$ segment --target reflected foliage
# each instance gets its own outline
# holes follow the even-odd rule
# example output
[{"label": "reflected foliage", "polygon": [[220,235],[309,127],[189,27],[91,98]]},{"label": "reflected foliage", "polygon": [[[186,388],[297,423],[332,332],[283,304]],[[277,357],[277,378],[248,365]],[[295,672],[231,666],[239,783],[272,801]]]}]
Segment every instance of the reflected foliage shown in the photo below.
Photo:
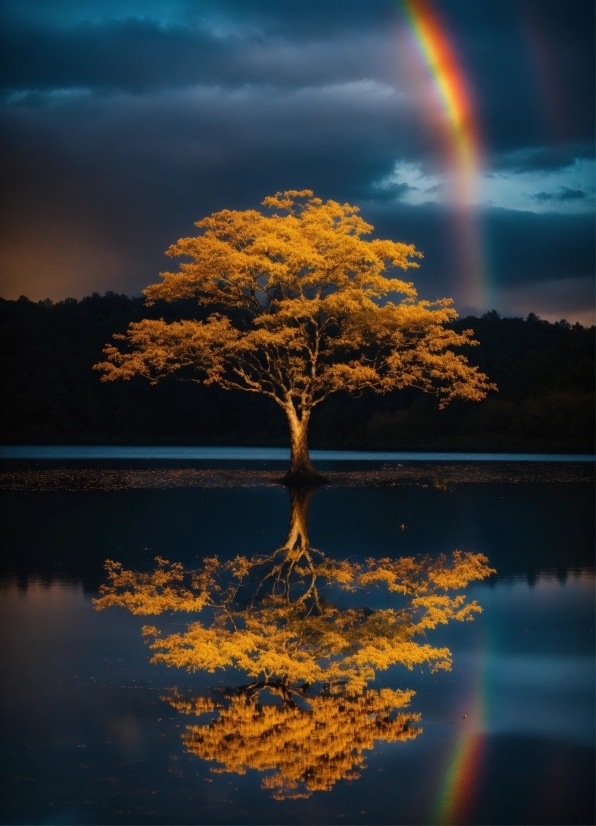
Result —
[{"label": "reflected foliage", "polygon": [[277,799],[307,797],[315,791],[329,791],[339,779],[356,779],[365,765],[364,751],[372,749],[376,740],[391,742],[409,740],[420,734],[420,714],[401,710],[408,706],[414,691],[368,688],[378,672],[398,663],[410,668],[427,663],[431,670],[451,668],[450,650],[429,645],[424,639],[426,632],[453,619],[470,620],[482,608],[460,592],[472,581],[482,579],[493,572],[484,556],[456,551],[449,557],[405,557],[358,560],[330,558],[309,544],[306,516],[314,488],[295,487],[290,490],[290,522],[285,542],[270,555],[238,556],[226,562],[210,556],[195,571],[158,557],[153,571],[134,572],[113,561],[107,561],[108,580],[95,603],[98,610],[115,605],[146,616],[177,612],[196,615],[184,631],[164,636],[155,625],[143,627],[153,653],[152,662],[211,672],[230,667],[241,668],[254,682],[215,698],[203,696],[187,699],[175,691],[164,699],[183,714],[212,717],[188,727],[182,738],[187,751],[220,766],[213,771],[243,774],[250,768],[267,773],[261,785]]},{"label": "reflected foliage", "polygon": [[[187,751],[207,761],[215,761],[223,765],[211,771],[245,774],[248,768],[270,773],[263,780],[262,787],[271,791],[275,799],[307,797],[315,791],[329,791],[339,779],[357,779],[365,765],[364,751],[373,749],[375,741],[395,742],[413,739],[423,730],[415,725],[421,714],[398,711],[408,705],[414,692],[386,689],[365,691],[356,695],[326,691],[309,699],[304,691],[292,692],[280,682],[270,682],[266,685],[248,687],[221,701],[203,697],[186,700],[175,692],[165,698],[179,712],[199,717],[216,712],[212,720],[188,727],[182,738]],[[281,697],[284,702],[270,703],[260,701],[265,688]]]},{"label": "reflected foliage", "polygon": [[361,692],[377,673],[399,663],[409,668],[426,663],[433,670],[451,668],[450,650],[434,647],[424,641],[426,632],[451,620],[470,620],[482,608],[460,592],[472,581],[482,579],[492,573],[485,556],[457,551],[449,557],[396,557],[360,561],[332,559],[310,545],[307,532],[307,511],[313,489],[294,488],[291,492],[291,519],[285,543],[272,554],[221,561],[216,557],[205,558],[201,567],[192,571],[158,557],[155,570],[143,573],[126,570],[117,562],[107,561],[108,580],[95,607],[122,606],[138,615],[158,615],[171,610],[198,614],[184,631],[164,636],[156,625],[144,626],[143,633],[150,638],[154,662],[210,672],[235,666],[257,681],[279,680],[286,686],[341,683],[351,693]]}]

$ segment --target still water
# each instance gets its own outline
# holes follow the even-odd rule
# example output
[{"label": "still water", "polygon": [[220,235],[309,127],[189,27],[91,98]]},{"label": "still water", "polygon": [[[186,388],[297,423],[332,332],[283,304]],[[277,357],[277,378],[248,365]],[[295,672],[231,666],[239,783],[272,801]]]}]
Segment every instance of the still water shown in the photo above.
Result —
[{"label": "still water", "polygon": [[[5,463],[1,475],[3,535],[0,599],[3,760],[2,823],[175,823],[582,824],[594,822],[594,487],[585,470],[542,464],[529,475],[510,464],[486,472],[473,465],[329,466],[330,483],[300,503],[272,480],[271,466],[158,462]],[[305,592],[293,589],[281,623],[302,640],[285,672],[300,674],[324,658],[329,674],[342,667],[348,678],[375,660],[374,678],[350,693],[341,682],[290,681],[285,692],[272,678],[268,687],[239,667],[214,668],[232,637],[222,626],[209,657],[207,636],[201,638],[202,667],[193,672],[162,662],[154,663],[142,626],[156,624],[165,637],[185,640],[188,627],[205,615],[168,610],[158,616],[136,615],[120,604],[97,611],[93,601],[106,581],[105,559],[117,560],[138,579],[154,573],[156,556],[197,569],[204,557],[218,557],[222,567],[239,556],[251,561],[277,552],[278,571],[287,563],[289,533],[310,587],[306,559],[318,559],[317,580],[328,586],[316,610],[295,610]],[[496,572],[455,591],[484,609],[469,621],[428,624],[425,637],[417,635],[408,607],[432,578],[439,579],[454,550],[485,555]],[[233,605],[239,629],[263,628],[247,656],[277,654],[291,644],[279,638],[279,605],[238,594]],[[365,576],[390,576],[406,558],[426,555],[409,594],[387,594],[387,581],[362,588]],[[330,616],[343,640],[329,657],[317,621]],[[399,615],[401,661],[390,662],[387,622]],[[419,656],[423,646],[450,652],[451,670],[432,671],[433,660]]]}]

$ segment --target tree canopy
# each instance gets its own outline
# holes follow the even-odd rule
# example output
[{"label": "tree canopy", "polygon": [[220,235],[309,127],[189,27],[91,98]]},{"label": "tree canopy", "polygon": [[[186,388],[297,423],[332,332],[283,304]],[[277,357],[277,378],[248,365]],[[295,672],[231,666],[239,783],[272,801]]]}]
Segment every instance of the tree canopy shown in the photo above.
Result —
[{"label": "tree canopy", "polygon": [[475,344],[472,330],[455,331],[449,324],[457,317],[450,298],[433,302],[418,300],[414,286],[396,274],[417,266],[421,253],[412,245],[367,237],[374,228],[359,216],[357,207],[316,198],[310,190],[291,191],[266,198],[263,203],[268,212],[223,210],[196,223],[201,234],[180,240],[168,250],[168,255],[190,258],[177,272],[162,273],[162,282],[145,289],[146,303],[195,299],[211,311],[205,319],[167,322],[163,319],[146,319],[130,324],[126,333],[114,336],[123,344],[105,347],[107,360],[96,365],[106,381],[142,375],[154,383],[172,373],[192,381],[268,396],[282,408],[289,422],[292,455],[289,479],[314,477],[308,453],[307,430],[312,409],[334,392],[372,390],[379,393],[411,386],[438,396],[442,407],[455,398],[481,400],[494,385],[456,349]]}]

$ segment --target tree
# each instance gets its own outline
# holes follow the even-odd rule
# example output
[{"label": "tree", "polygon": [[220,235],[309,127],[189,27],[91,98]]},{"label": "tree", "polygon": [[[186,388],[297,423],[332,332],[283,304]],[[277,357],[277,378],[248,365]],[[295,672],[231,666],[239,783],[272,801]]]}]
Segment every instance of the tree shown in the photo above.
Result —
[{"label": "tree", "polygon": [[432,671],[451,669],[451,653],[446,647],[436,648],[423,641],[428,631],[452,620],[470,620],[482,609],[475,601],[467,602],[464,593],[454,593],[493,573],[484,555],[454,551],[449,560],[446,556],[367,559],[361,562],[331,558],[309,545],[306,515],[311,492],[299,487],[292,492],[289,530],[285,542],[270,555],[238,556],[224,563],[216,557],[204,558],[201,568],[186,570],[183,565],[158,558],[155,570],[148,572],[126,571],[119,563],[107,561],[108,583],[100,588],[101,597],[94,602],[98,609],[121,605],[137,615],[156,616],[172,611],[196,614],[196,619],[184,630],[163,636],[157,626],[144,626],[143,634],[152,638],[153,661],[194,671],[238,668],[255,680],[246,690],[273,688],[287,698],[300,686],[317,684],[340,685],[353,694],[361,693],[378,672],[398,663],[410,668],[427,663]]},{"label": "tree", "polygon": [[367,389],[381,393],[410,386],[436,394],[442,407],[455,398],[481,400],[493,385],[454,348],[475,343],[471,329],[458,333],[446,325],[457,317],[450,298],[432,302],[418,300],[413,284],[396,277],[396,269],[409,270],[422,255],[412,245],[377,239],[364,239],[374,228],[359,217],[357,207],[316,198],[310,190],[290,191],[265,198],[263,204],[270,212],[222,210],[196,223],[202,233],[178,241],[166,254],[190,258],[177,272],[162,273],[162,282],[144,290],[147,304],[195,297],[210,313],[203,319],[172,322],[148,319],[130,324],[126,334],[114,336],[125,344],[122,350],[110,344],[104,350],[108,360],[94,366],[103,372],[103,382],[142,375],[154,383],[171,373],[190,380],[268,396],[282,408],[289,423],[291,456],[287,480],[310,481],[319,477],[310,462],[307,435],[312,410],[332,393],[343,391],[357,393]]}]

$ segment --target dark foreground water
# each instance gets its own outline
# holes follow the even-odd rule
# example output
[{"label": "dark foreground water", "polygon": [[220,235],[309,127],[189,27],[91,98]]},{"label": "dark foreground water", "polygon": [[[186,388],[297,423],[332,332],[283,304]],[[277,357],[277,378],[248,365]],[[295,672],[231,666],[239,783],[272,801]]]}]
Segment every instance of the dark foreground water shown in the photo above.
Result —
[{"label": "dark foreground water", "polygon": [[[149,619],[116,607],[97,613],[91,603],[104,579],[103,560],[117,559],[133,570],[148,570],[156,554],[192,567],[203,556],[233,557],[271,552],[283,542],[288,524],[289,492],[271,482],[272,469],[262,464],[239,469],[196,463],[30,463],[5,463],[1,472],[3,545],[0,575],[3,780],[2,823],[138,823],[589,824],[594,822],[594,489],[587,470],[542,464],[529,474],[517,465],[503,464],[487,472],[474,465],[330,466],[330,485],[316,491],[309,506],[310,543],[336,560],[446,554],[456,549],[486,554],[498,574],[465,590],[484,610],[473,622],[454,622],[428,632],[426,642],[452,650],[453,670],[433,674],[425,667],[396,666],[378,673],[373,688],[414,689],[408,712],[419,716],[402,739],[390,740],[380,728],[364,738],[362,720],[335,732],[343,740],[342,762],[321,752],[298,788],[304,797],[276,799],[269,779],[283,774],[287,754],[317,748],[324,722],[308,728],[309,714],[295,717],[292,730],[275,725],[237,754],[206,749],[210,723],[217,715],[183,713],[219,688],[240,686],[247,678],[235,670],[191,673],[153,663],[140,631]],[[203,746],[193,750],[184,738],[190,726],[201,726]],[[184,631],[190,616],[169,617],[170,629]],[[326,790],[309,790],[308,782],[325,775]],[[281,768],[270,765],[278,753]]]}]

